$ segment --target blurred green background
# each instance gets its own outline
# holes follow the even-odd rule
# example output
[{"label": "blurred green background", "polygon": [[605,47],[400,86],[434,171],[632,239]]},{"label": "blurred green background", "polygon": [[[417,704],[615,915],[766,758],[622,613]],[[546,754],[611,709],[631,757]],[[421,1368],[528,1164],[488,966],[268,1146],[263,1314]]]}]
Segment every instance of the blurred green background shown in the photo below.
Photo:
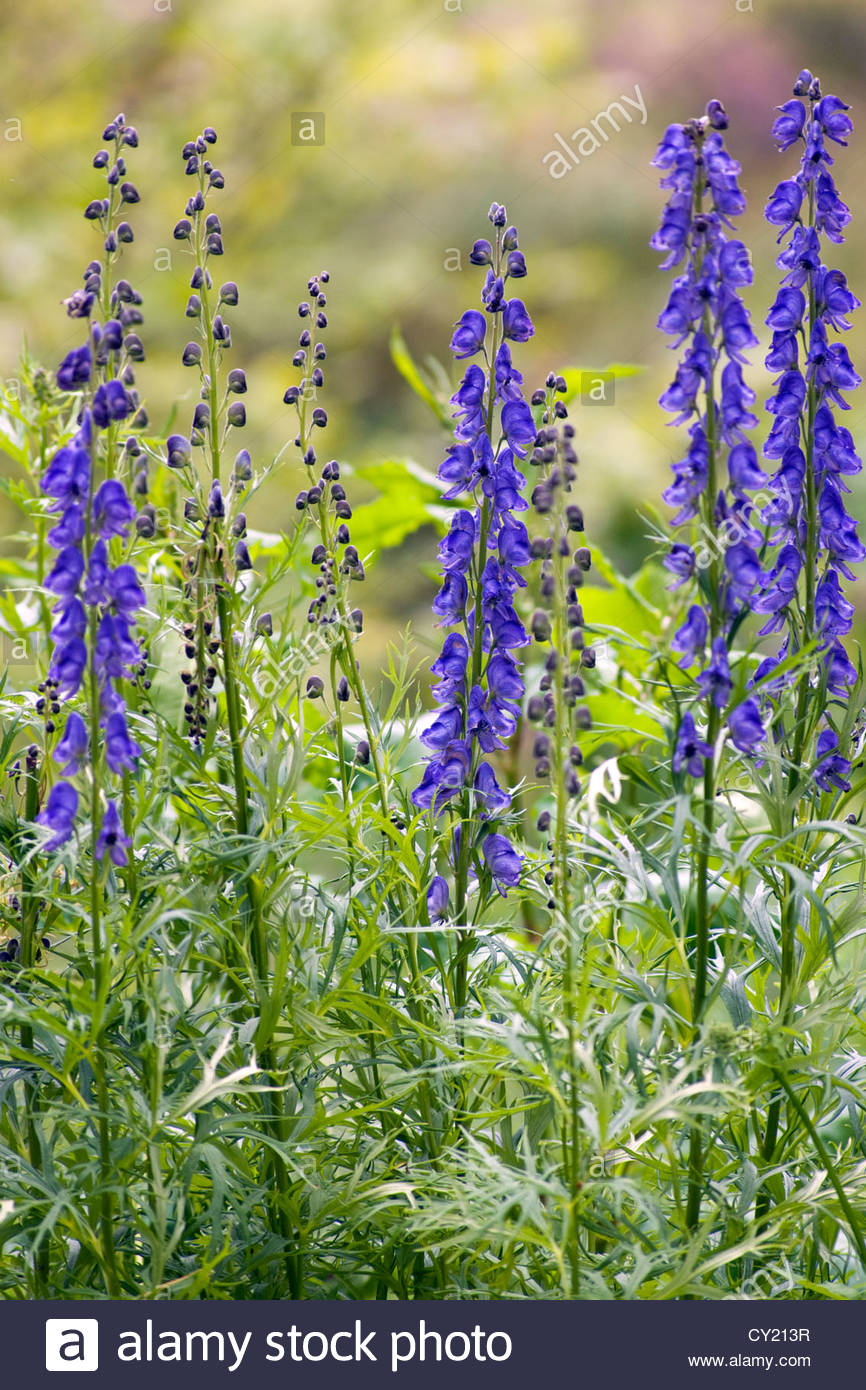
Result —
[{"label": "blurred green background", "polygon": [[[747,296],[759,332],[776,284],[774,234],[761,220],[767,192],[794,169],[795,151],[779,157],[769,137],[773,106],[787,99],[798,68],[808,66],[854,107],[855,142],[838,153],[836,176],[856,219],[837,259],[856,291],[866,287],[866,210],[858,206],[866,156],[866,128],[857,130],[866,82],[866,9],[860,0],[622,0],[614,5],[568,0],[318,0],[33,0],[25,7],[3,6],[0,30],[5,55],[0,134],[4,195],[0,212],[0,375],[14,379],[22,340],[49,367],[81,336],[61,307],[97,246],[80,210],[104,185],[90,164],[105,122],[121,109],[141,134],[128,168],[141,193],[123,272],[144,295],[146,363],[137,374],[155,426],[178,404],[182,423],[191,414],[194,386],[180,364],[189,264],[170,234],[188,195],[179,146],[208,123],[220,131],[215,157],[227,180],[219,201],[226,252],[220,268],[241,287],[231,362],[249,371],[247,446],[262,460],[281,447],[291,423],[281,399],[298,330],[296,307],[310,272],[329,269],[328,450],[361,466],[407,456],[434,470],[441,458],[441,430],[389,362],[388,333],[398,323],[415,355],[447,358],[450,325],[464,308],[476,305],[481,279],[465,256],[495,197],[518,225],[530,273],[520,288],[536,323],[536,336],[518,356],[530,388],[554,366],[639,362],[646,371],[617,385],[614,403],[576,407],[588,536],[630,570],[647,550],[640,507],[657,498],[680,444],[655,404],[673,361],[654,325],[669,283],[647,245],[663,202],[649,161],[665,124],[699,113],[712,95],[725,101],[750,207],[740,227],[756,261],[756,282]],[[411,617],[425,622],[433,584],[419,566],[436,558],[429,529],[383,560],[371,574],[374,652]],[[590,156],[555,180],[543,156],[637,87],[642,106]],[[293,525],[297,470],[290,462],[257,508],[253,523],[272,531]],[[324,115],[324,144],[292,144],[292,116],[303,111]],[[861,315],[848,339],[853,358],[862,368],[866,319]],[[866,390],[847,419],[863,452]],[[756,352],[752,381],[765,397],[769,385]],[[854,511],[866,517],[866,494],[858,488]]]}]

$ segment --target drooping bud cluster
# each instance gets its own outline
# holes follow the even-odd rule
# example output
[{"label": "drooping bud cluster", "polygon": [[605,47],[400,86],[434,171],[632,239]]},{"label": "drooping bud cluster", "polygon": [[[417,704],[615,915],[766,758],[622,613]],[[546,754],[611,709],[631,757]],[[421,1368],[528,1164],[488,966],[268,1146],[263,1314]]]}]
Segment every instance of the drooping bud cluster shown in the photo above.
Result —
[{"label": "drooping bud cluster", "polygon": [[[286,389],[283,400],[297,415],[297,432],[293,440],[307,473],[306,486],[296,496],[296,510],[312,523],[320,538],[311,551],[311,562],[318,571],[315,582],[316,594],[309,604],[307,622],[320,630],[346,622],[351,632],[361,632],[364,618],[360,608],[352,608],[347,596],[348,584],[365,580],[363,560],[352,541],[349,523],[353,515],[337,460],[332,460],[319,467],[315,436],[328,426],[327,411],[316,403],[325,379],[322,365],[327,355],[323,337],[328,325],[326,311],[329,274],[325,271],[307,281],[308,298],[299,302],[297,312],[302,325],[291,364],[301,373],[299,381]],[[307,681],[307,697],[318,698],[323,692],[323,683],[314,675]],[[349,700],[348,682],[337,690],[337,699]]]},{"label": "drooping bud cluster", "polygon": [[[659,401],[674,416],[673,425],[690,422],[687,457],[674,465],[674,481],[663,496],[677,510],[673,525],[701,528],[701,550],[712,552],[707,583],[700,583],[701,600],[692,605],[672,644],[684,669],[699,662],[698,692],[713,712],[710,724],[723,717],[734,745],[745,753],[755,749],[764,735],[758,704],[752,697],[729,706],[733,684],[728,667],[731,632],[750,605],[760,573],[759,550],[763,541],[749,493],[767,481],[745,432],[757,423],[750,409],[755,394],[743,379],[744,350],[757,343],[740,291],[753,280],[750,257],[743,243],[728,236],[732,217],[744,211],[745,201],[736,181],[741,168],[726,151],[722,133],[728,121],[720,102],[712,101],[704,117],[667,128],[653,163],[665,172],[660,184],[671,193],[651,246],[666,253],[665,270],[686,259],[686,268],[674,281],[669,300],[659,319],[659,327],[674,338],[675,349],[687,343],[674,379]],[[711,752],[709,744],[696,736],[694,717],[688,712],[682,719],[673,758],[674,772],[698,776]],[[694,540],[674,543],[663,562],[676,578],[673,587],[701,579]]]},{"label": "drooping bud cluster", "polygon": [[[785,275],[767,320],[774,337],[765,365],[779,374],[767,409],[775,416],[763,453],[778,464],[769,486],[774,496],[764,512],[776,553],[763,578],[755,609],[768,617],[762,633],[786,631],[779,654],[764,661],[756,677],[769,676],[780,661],[810,639],[818,639],[823,674],[815,677],[833,694],[845,700],[859,677],[841,641],[852,627],[854,607],[843,592],[843,581],[855,578],[850,567],[866,558],[856,523],[845,508],[846,479],[863,469],[850,431],[836,422],[834,411],[850,409],[842,394],[861,382],[844,345],[830,336],[851,327],[848,316],[859,305],[842,272],[824,264],[823,238],[838,244],[852,214],[839,196],[831,171],[834,161],[826,141],[845,147],[852,125],[846,104],[834,95],[822,96],[818,79],[804,69],[795,83],[793,99],[783,104],[772,131],[781,152],[799,144],[802,152],[798,174],[776,186],[764,214],[785,243],[777,262]],[[815,779],[820,788],[847,790],[850,763],[840,754],[835,730],[828,725],[818,736],[814,751]],[[763,687],[768,695],[778,693],[775,680]]]},{"label": "drooping bud cluster", "polygon": [[500,787],[487,755],[505,747],[517,727],[524,686],[515,652],[530,641],[514,606],[515,591],[526,584],[521,570],[530,560],[527,527],[514,515],[528,508],[522,493],[526,481],[515,461],[525,458],[537,435],[534,420],[522,393],[522,376],[512,363],[510,344],[525,342],[535,331],[522,300],[506,298],[508,282],[527,274],[515,227],[508,227],[505,207],[494,203],[489,214],[495,237],[474,242],[470,262],[487,270],[481,296],[484,312],[468,309],[457,322],[450,347],[458,361],[483,354],[485,366],[471,363],[452,401],[456,438],[438,472],[448,501],[468,494],[469,504],[454,510],[449,532],[439,546],[443,585],[432,607],[441,624],[452,629],[432,670],[439,680],[434,692],[440,707],[436,718],[420,737],[431,753],[413,804],[439,812],[457,801],[463,820],[456,863],[458,899],[464,894],[469,858],[476,848],[469,837],[477,820],[483,865],[502,894],[519,882],[522,858],[493,826],[510,809],[511,795]]},{"label": "drooping bud cluster", "polygon": [[[252,462],[248,449],[240,448],[226,481],[223,454],[232,431],[245,428],[247,380],[242,368],[225,369],[224,356],[232,347],[231,327],[223,312],[240,301],[236,282],[222,282],[214,298],[214,261],[225,253],[220,215],[208,208],[209,194],[225,187],[224,177],[208,157],[218,138],[213,127],[206,127],[196,139],[185,143],[181,152],[186,175],[197,185],[172,233],[176,241],[186,243],[194,262],[185,314],[198,330],[198,338],[188,341],[182,352],[182,365],[198,370],[200,388],[188,435],[170,435],[166,445],[166,465],[188,477],[194,491],[185,501],[184,517],[195,537],[195,545],[184,561],[184,597],[188,605],[182,633],[187,664],[180,674],[184,687],[184,716],[192,743],[200,747],[206,735],[222,642],[218,611],[220,591],[252,567],[242,498],[252,478]],[[198,450],[206,456],[206,466],[200,472],[193,463]]]},{"label": "drooping bud cluster", "polygon": [[[576,739],[578,730],[591,727],[589,709],[579,703],[585,692],[582,671],[595,667],[595,650],[585,642],[583,613],[578,592],[591,565],[590,551],[583,545],[574,548],[574,538],[584,531],[583,511],[573,499],[577,457],[573,444],[574,427],[568,420],[563,396],[567,389],[565,379],[549,374],[545,389],[533,393],[532,404],[544,407],[530,462],[540,473],[531,496],[532,506],[544,525],[530,543],[531,556],[540,563],[539,606],[533,613],[530,625],[534,641],[549,648],[538,690],[528,699],[527,716],[536,727],[532,748],[537,780],[562,789],[568,798],[580,793],[578,770],[583,758]],[[538,820],[542,833],[550,829],[550,811],[544,810]]]}]

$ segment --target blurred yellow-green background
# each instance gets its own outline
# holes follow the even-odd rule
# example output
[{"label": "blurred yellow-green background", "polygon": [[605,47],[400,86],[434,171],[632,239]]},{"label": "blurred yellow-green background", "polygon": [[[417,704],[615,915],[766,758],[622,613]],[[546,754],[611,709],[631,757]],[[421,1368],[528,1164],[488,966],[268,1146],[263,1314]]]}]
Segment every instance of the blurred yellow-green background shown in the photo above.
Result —
[{"label": "blurred yellow-green background", "polygon": [[[631,0],[601,4],[575,0],[318,0],[30,0],[27,6],[3,6],[0,24],[5,59],[0,113],[2,283],[0,287],[0,375],[14,379],[21,343],[50,367],[80,335],[61,307],[97,246],[80,210],[103,186],[90,164],[105,122],[120,109],[141,133],[128,168],[142,195],[123,272],[144,295],[146,363],[137,373],[154,424],[191,414],[194,386],[180,364],[189,263],[170,236],[188,194],[179,147],[208,123],[220,131],[215,158],[227,181],[219,200],[226,252],[220,268],[240,285],[232,358],[249,376],[247,444],[261,460],[279,449],[290,426],[281,399],[298,330],[296,306],[311,271],[331,271],[327,399],[332,453],[361,465],[406,456],[434,469],[442,456],[437,423],[400,380],[388,357],[388,332],[398,323],[415,355],[446,358],[451,323],[479,295],[480,275],[465,259],[493,198],[503,201],[519,229],[530,272],[520,288],[537,326],[519,361],[531,388],[553,367],[634,361],[646,370],[618,385],[614,403],[576,409],[588,535],[631,569],[647,549],[639,509],[658,496],[679,443],[655,404],[673,362],[654,324],[668,284],[647,244],[663,201],[649,160],[665,124],[698,113],[713,95],[729,108],[729,145],[741,161],[750,208],[740,227],[753,252],[757,278],[747,298],[759,331],[776,286],[774,232],[761,221],[766,195],[794,167],[795,151],[778,156],[769,137],[773,106],[787,99],[796,71],[806,65],[854,106],[855,141],[838,155],[836,174],[856,217],[837,259],[856,291],[866,285],[866,209],[862,205],[866,126],[859,132],[866,68],[866,9],[860,0]],[[425,612],[432,587],[418,565],[434,556],[430,531],[387,559],[372,575],[380,635]],[[543,157],[626,96],[628,115],[592,155],[567,168]],[[258,524],[274,530],[293,523],[294,467],[289,464],[259,506]],[[322,144],[292,143],[299,113],[315,113]],[[861,315],[848,339],[853,358],[862,367],[866,319]],[[866,391],[847,419],[863,450]],[[756,352],[752,380],[764,396],[769,386]],[[866,516],[866,496],[859,490],[854,510]]]}]

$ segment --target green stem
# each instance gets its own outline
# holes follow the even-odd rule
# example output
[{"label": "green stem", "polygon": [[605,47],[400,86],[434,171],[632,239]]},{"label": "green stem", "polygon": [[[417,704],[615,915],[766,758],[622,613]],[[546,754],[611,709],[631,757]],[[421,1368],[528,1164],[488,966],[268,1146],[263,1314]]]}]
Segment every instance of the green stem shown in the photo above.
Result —
[{"label": "green stem", "polygon": [[[564,473],[556,492],[559,503],[554,525],[553,564],[555,593],[552,650],[558,655],[555,673],[555,749],[552,764],[555,781],[554,897],[564,939],[564,958],[562,986],[568,1054],[567,1071],[568,1117],[563,1136],[564,1169],[569,1197],[569,1230],[568,1243],[572,1298],[579,1296],[581,1278],[578,1209],[582,1169],[580,1108],[580,1092],[576,1066],[577,1026],[575,1014],[575,990],[576,968],[574,929],[571,919],[571,900],[567,811],[568,797],[565,779],[569,764],[570,731],[568,725],[566,697],[567,670],[570,661],[566,569],[567,555],[563,555],[568,532],[562,514],[566,493]],[[559,467],[564,471],[564,463],[560,458]]]},{"label": "green stem", "polygon": [[776,1078],[786,1095],[792,1107],[812,1140],[821,1163],[837,1195],[840,1205],[845,1216],[862,1265],[866,1268],[866,1245],[861,1227],[861,1223],[853,1209],[839,1177],[837,1169],[811,1119],[784,1074],[776,1070]]},{"label": "green stem", "polygon": [[[35,963],[38,899],[33,891],[33,869],[31,860],[22,871],[22,930],[20,956],[22,969],[30,970]],[[39,1092],[39,1075],[34,1065],[32,1085],[27,1094],[26,1129],[29,1159],[35,1172],[42,1173],[42,1149],[40,1125],[41,1100]],[[34,1254],[34,1274],[35,1296],[42,1299],[48,1296],[50,1271],[50,1234],[46,1234]],[[34,822],[39,811],[38,778],[36,767],[27,763],[25,773],[25,818],[30,825]],[[21,1025],[21,1045],[24,1052],[32,1055],[34,1038],[31,1024]]]},{"label": "green stem", "polygon": [[[715,822],[716,775],[715,746],[720,724],[719,712],[711,696],[708,715],[707,741],[711,750],[704,767],[701,825],[695,872],[695,951],[692,994],[692,1016],[693,1042],[698,1042],[706,1005],[710,940],[709,861]],[[708,450],[707,484],[702,497],[702,520],[708,534],[712,534],[718,484],[718,443],[716,430],[715,369],[713,364],[706,385],[706,430]],[[690,1132],[688,1167],[688,1191],[686,1209],[686,1225],[692,1231],[699,1223],[704,1174],[704,1153],[702,1135],[695,1125]],[[723,630],[722,614],[718,611],[721,579],[719,555],[714,551],[709,573],[710,607],[709,641],[711,653],[713,643]],[[704,175],[700,173],[696,182],[695,215],[701,212],[705,188]],[[704,310],[703,329],[713,352],[713,327],[709,307]]]},{"label": "green stem", "polygon": [[[810,380],[807,389],[806,415],[804,420],[806,467],[805,475],[806,517],[804,600],[802,615],[802,647],[808,646],[815,634],[813,630],[819,539],[819,524],[814,459],[814,430],[818,401],[814,380]],[[797,985],[796,974],[797,888],[792,876],[788,873],[788,887],[781,911],[779,993],[778,1016],[783,1026],[788,1027],[793,1019]],[[811,686],[811,664],[800,675],[798,688],[790,765],[786,786],[786,800],[792,800],[799,784],[804,753],[811,737],[813,722],[809,717],[809,697]],[[771,1162],[777,1146],[781,1115],[781,1096],[777,1094],[769,1105],[761,1152],[765,1162]],[[814,279],[810,276],[807,341],[817,316],[817,308]],[[760,1222],[765,1219],[770,1207],[770,1196],[764,1191],[756,1206],[756,1215]],[[815,188],[812,180],[809,185],[808,224],[811,228],[815,222]],[[796,827],[798,807],[795,801],[791,808],[791,826]],[[796,643],[799,635],[792,621],[790,634]]]}]

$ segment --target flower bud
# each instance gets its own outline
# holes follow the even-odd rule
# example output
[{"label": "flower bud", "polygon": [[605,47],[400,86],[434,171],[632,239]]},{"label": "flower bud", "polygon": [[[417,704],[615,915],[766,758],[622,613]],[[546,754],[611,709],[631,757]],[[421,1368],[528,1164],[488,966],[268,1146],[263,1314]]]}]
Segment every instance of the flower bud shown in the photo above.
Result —
[{"label": "flower bud", "polygon": [[156,523],[154,510],[150,507],[145,507],[137,515],[135,521],[135,526],[137,534],[144,539],[152,539],[156,532]]},{"label": "flower bud", "polygon": [[219,482],[213,481],[211,488],[208,503],[208,512],[209,516],[216,519],[223,518],[225,514],[225,509],[224,502]]},{"label": "flower bud", "polygon": [[727,129],[729,124],[727,114],[723,105],[718,99],[713,99],[709,101],[706,110],[707,117],[711,127],[717,130],[723,130]]},{"label": "flower bud", "polygon": [[311,699],[320,698],[323,694],[324,688],[324,684],[321,678],[317,676],[311,676],[308,680],[306,686],[306,696]]},{"label": "flower bud", "polygon": [[202,359],[202,352],[200,344],[190,341],[186,345],[183,351],[182,358],[182,362],[184,366],[196,366],[200,364]]},{"label": "flower bud", "polygon": [[240,451],[235,458],[233,470],[233,475],[236,481],[245,482],[249,481],[252,476],[252,471],[251,460],[249,452],[245,449]]},{"label": "flower bud", "polygon": [[551,639],[551,626],[549,616],[544,610],[536,609],[532,615],[530,626],[534,639],[539,642],[545,642]]},{"label": "flower bud", "polygon": [[245,540],[239,540],[234,551],[234,560],[235,566],[238,571],[242,571],[251,570],[253,566],[249,551]]}]

